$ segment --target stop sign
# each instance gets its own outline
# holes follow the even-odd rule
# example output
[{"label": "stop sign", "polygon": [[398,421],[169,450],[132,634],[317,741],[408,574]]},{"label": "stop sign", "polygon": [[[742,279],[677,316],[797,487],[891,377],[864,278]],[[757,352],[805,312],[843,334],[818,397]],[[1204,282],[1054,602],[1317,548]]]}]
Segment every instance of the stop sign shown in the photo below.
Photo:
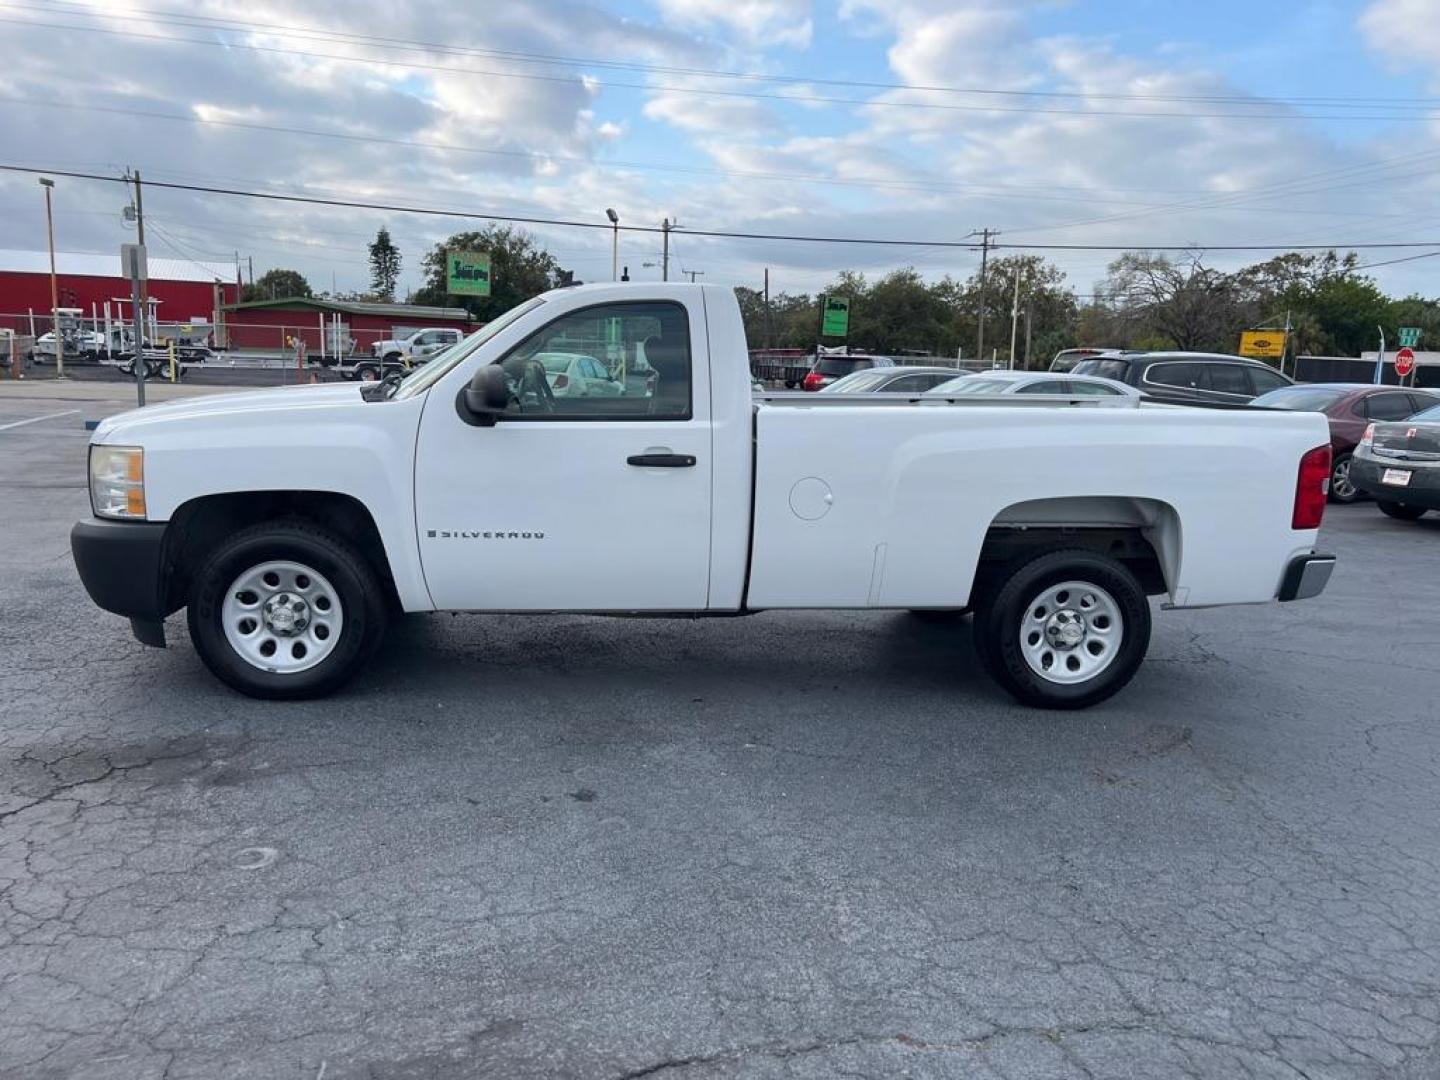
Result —
[{"label": "stop sign", "polygon": [[1395,354],[1395,364],[1396,374],[1400,377],[1406,377],[1413,371],[1415,364],[1415,358],[1413,350],[1408,347],[1403,347]]}]

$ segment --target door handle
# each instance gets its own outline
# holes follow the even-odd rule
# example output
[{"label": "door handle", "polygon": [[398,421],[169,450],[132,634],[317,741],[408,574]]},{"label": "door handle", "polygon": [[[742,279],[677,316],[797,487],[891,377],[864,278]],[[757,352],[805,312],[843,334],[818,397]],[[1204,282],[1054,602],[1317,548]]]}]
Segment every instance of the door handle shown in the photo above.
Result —
[{"label": "door handle", "polygon": [[692,467],[696,465],[697,459],[691,455],[668,453],[643,453],[627,457],[627,464],[631,466],[655,468],[681,468]]}]

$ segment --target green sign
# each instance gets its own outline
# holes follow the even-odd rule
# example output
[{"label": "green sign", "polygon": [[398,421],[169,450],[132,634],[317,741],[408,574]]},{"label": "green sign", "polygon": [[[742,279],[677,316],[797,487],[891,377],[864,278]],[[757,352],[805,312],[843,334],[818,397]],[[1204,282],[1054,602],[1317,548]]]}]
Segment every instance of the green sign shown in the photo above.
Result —
[{"label": "green sign", "polygon": [[1413,348],[1419,344],[1421,333],[1421,328],[1417,327],[1401,327],[1399,331],[1399,340],[1401,347],[1408,347]]},{"label": "green sign", "polygon": [[821,336],[846,337],[848,333],[848,326],[850,307],[849,297],[833,296],[823,296],[822,302]]},{"label": "green sign", "polygon": [[491,270],[490,257],[487,252],[473,252],[447,251],[447,292],[452,295],[487,296],[491,295]]}]

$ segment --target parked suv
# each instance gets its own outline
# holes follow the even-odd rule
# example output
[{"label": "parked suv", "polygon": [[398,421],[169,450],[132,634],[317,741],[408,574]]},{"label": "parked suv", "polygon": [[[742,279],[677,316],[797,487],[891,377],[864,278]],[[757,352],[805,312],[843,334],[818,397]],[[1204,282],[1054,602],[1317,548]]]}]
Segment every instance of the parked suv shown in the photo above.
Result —
[{"label": "parked suv", "polygon": [[890,367],[897,366],[892,358],[883,356],[850,354],[852,355],[820,355],[801,384],[804,391],[818,391],[838,380],[857,371],[880,367]]},{"label": "parked suv", "polygon": [[1137,388],[1150,397],[1182,403],[1201,402],[1245,404],[1258,395],[1293,384],[1291,380],[1263,362],[1232,355],[1189,352],[1163,352],[1123,353],[1118,352],[1081,361],[1073,370],[1075,374],[1095,375],[1126,383]]}]

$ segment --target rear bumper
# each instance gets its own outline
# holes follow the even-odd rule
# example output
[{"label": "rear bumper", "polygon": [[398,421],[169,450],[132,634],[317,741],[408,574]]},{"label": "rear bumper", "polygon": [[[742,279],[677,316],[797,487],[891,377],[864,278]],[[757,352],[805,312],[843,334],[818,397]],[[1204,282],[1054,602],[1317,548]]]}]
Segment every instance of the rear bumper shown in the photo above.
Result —
[{"label": "rear bumper", "polygon": [[[1352,459],[1349,479],[1357,488],[1376,500],[1426,508],[1430,510],[1440,510],[1440,467],[1431,462],[1413,462],[1400,459],[1386,459],[1357,453]],[[1409,484],[1402,486],[1382,483],[1382,477],[1387,469],[1408,471],[1411,475]]]},{"label": "rear bumper", "polygon": [[78,522],[71,531],[72,555],[82,583],[93,602],[102,609],[129,618],[136,637],[147,645],[164,646],[163,619],[167,613],[162,566],[167,523],[112,521],[93,518]]},{"label": "rear bumper", "polygon": [[1282,602],[1312,598],[1321,593],[1327,585],[1336,563],[1336,556],[1328,554],[1313,553],[1292,559],[1283,576],[1277,599]]}]

